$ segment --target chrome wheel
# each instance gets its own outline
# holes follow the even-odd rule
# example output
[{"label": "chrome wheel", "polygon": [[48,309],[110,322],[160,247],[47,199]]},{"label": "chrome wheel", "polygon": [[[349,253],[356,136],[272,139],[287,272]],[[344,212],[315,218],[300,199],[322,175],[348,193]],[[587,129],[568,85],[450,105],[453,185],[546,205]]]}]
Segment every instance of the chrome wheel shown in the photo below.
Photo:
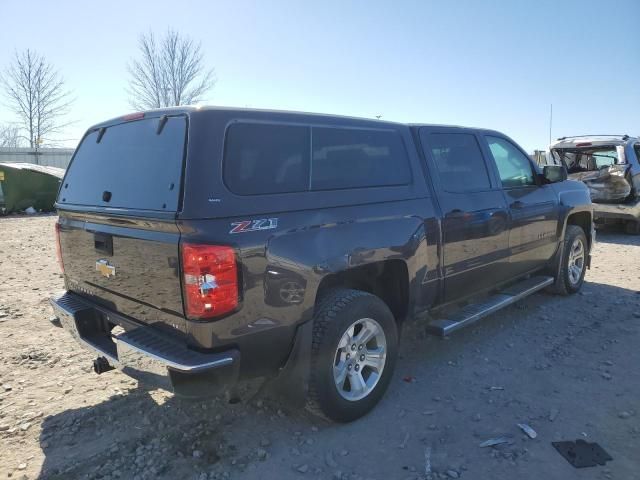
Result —
[{"label": "chrome wheel", "polygon": [[380,379],[386,362],[387,347],[385,334],[379,323],[369,317],[355,321],[343,334],[338,344],[334,359],[333,374],[336,387],[340,395],[346,400],[355,401],[362,399],[371,393]]},{"label": "chrome wheel", "polygon": [[568,272],[569,280],[573,286],[574,285],[578,284],[581,278],[583,272],[585,259],[585,251],[584,244],[581,238],[575,238],[569,250],[568,257]]}]

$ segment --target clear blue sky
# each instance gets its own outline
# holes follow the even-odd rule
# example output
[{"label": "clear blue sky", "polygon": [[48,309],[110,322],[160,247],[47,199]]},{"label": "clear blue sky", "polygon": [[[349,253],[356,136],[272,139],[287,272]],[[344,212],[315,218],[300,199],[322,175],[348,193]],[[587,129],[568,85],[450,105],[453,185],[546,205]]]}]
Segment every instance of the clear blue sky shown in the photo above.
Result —
[{"label": "clear blue sky", "polygon": [[[218,81],[206,104],[300,110],[372,117],[381,113],[386,120],[453,124],[493,128],[509,134],[527,150],[548,146],[549,104],[554,103],[553,136],[593,133],[624,133],[640,135],[640,0],[552,1],[505,0],[501,1],[289,1],[115,1],[101,2],[71,1],[0,0],[0,68],[8,64],[15,49],[31,48],[38,51],[59,69],[76,98],[70,117],[75,123],[62,136],[73,147],[90,124],[128,112],[126,63],[136,52],[139,33],[152,29],[162,34],[169,26],[202,42],[208,64],[215,67]],[[10,111],[0,106],[0,123],[11,120]]]}]

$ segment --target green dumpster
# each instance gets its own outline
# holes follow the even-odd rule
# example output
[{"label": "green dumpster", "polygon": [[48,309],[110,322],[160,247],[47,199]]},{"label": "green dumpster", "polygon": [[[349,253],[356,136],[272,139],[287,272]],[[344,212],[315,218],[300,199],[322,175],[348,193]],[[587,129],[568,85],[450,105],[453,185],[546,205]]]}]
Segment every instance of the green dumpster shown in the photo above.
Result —
[{"label": "green dumpster", "polygon": [[39,211],[53,211],[55,201],[65,170],[60,168],[24,163],[0,163],[0,207],[3,207],[6,213],[24,210],[31,207]]}]

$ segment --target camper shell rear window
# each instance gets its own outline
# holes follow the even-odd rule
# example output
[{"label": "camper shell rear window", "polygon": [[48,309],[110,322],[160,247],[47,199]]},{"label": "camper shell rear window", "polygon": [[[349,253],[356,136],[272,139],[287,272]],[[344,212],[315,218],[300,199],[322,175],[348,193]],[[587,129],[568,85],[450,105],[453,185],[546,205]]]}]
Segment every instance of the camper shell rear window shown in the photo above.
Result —
[{"label": "camper shell rear window", "polygon": [[58,197],[58,204],[98,207],[174,212],[178,209],[187,131],[187,119],[184,115],[147,118],[121,123],[92,130],[87,133],[78,147],[70,164]]}]

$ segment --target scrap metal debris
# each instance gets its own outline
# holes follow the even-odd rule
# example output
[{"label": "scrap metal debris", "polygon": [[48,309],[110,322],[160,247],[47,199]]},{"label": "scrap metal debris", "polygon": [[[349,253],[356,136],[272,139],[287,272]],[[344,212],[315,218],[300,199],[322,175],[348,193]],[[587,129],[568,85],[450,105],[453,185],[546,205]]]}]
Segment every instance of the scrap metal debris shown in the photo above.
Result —
[{"label": "scrap metal debris", "polygon": [[519,423],[517,425],[529,438],[534,439],[537,437],[537,433],[533,428],[526,424]]},{"label": "scrap metal debris", "polygon": [[569,175],[570,179],[584,182],[589,189],[591,197],[593,202],[604,202],[621,201],[627,198],[631,192],[631,186],[625,177],[626,172],[625,165],[613,165],[607,168],[602,168],[594,171],[576,172]]},{"label": "scrap metal debris", "polygon": [[496,446],[502,444],[509,443],[510,439],[507,437],[495,437],[497,438],[492,438],[487,440],[483,442],[479,445],[481,448],[487,447],[491,447]]},{"label": "scrap metal debris", "polygon": [[607,461],[614,460],[601,446],[596,443],[590,443],[579,439],[574,442],[570,441],[552,442],[552,446],[573,466],[577,468],[593,467],[599,465],[605,465]]},{"label": "scrap metal debris", "polygon": [[424,457],[425,459],[425,475],[428,476],[432,473],[431,460],[431,447],[425,447]]},{"label": "scrap metal debris", "polygon": [[408,439],[409,441],[410,434],[407,432],[402,442],[399,446],[400,449],[405,449],[407,445]]}]

